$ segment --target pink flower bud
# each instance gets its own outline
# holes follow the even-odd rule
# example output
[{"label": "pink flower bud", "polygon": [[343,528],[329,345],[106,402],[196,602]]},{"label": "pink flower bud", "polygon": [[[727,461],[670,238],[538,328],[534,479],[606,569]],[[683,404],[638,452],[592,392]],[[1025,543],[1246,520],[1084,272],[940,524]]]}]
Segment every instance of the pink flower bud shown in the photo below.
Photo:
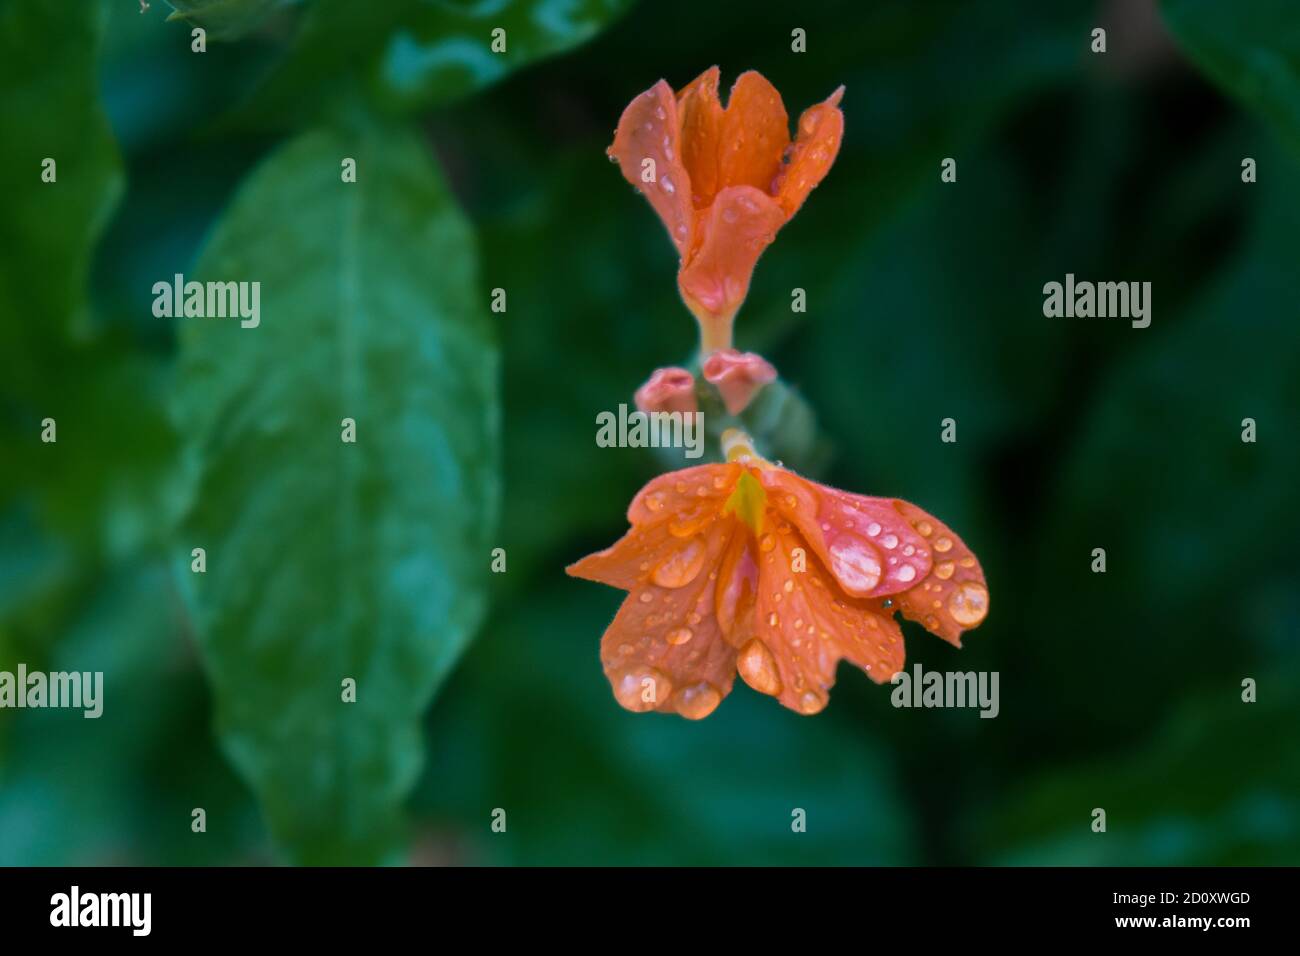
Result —
[{"label": "pink flower bud", "polygon": [[658,368],[646,383],[636,391],[634,398],[637,408],[643,412],[678,412],[689,414],[699,410],[694,388],[694,378],[690,372],[680,367]]},{"label": "pink flower bud", "polygon": [[747,407],[759,389],[777,379],[776,368],[756,353],[742,353],[734,349],[726,349],[715,352],[705,361],[702,371],[706,380],[718,388],[729,414],[737,415]]}]

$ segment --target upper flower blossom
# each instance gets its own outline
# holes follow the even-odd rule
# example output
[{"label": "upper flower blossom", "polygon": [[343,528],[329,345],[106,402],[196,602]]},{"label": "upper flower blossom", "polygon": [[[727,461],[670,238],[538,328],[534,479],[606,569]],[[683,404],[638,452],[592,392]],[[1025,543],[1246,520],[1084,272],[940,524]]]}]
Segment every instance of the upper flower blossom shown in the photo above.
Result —
[{"label": "upper flower blossom", "polygon": [[718,97],[719,69],[712,67],[676,95],[664,80],[634,99],[621,116],[609,154],[618,161],[626,179],[644,193],[664,223],[682,259],[677,280],[683,299],[701,324],[703,355],[730,346],[732,321],[746,295],[757,258],[829,170],[839,150],[844,118],[838,106],[844,87],[801,115],[795,140],[790,140],[788,118],[779,92],[756,71],[745,72],[736,81],[725,110]]},{"label": "upper flower blossom", "polygon": [[728,462],[687,468],[655,478],[636,495],[627,514],[632,529],[610,548],[582,559],[567,569],[569,574],[619,587],[630,592],[602,640],[601,660],[618,702],[630,710],[674,712],[695,720],[708,715],[731,689],[736,672],[752,687],[803,715],[825,708],[839,659],[846,658],[880,684],[901,670],[904,660],[903,638],[894,611],[959,647],[961,632],[979,624],[988,612],[988,593],[978,560],[950,529],[918,507],[897,499],[860,496],[815,483],[755,456],[742,435],[728,435]]}]

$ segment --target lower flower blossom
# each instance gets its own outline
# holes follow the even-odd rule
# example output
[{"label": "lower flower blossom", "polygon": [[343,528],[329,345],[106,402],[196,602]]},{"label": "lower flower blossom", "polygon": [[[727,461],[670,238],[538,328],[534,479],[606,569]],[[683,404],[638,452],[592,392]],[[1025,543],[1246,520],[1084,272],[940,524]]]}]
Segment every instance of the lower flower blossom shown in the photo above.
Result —
[{"label": "lower flower blossom", "polygon": [[628,710],[674,712],[691,719],[704,718],[730,693],[737,672],[750,686],[802,714],[814,714],[826,707],[838,663],[844,657],[878,683],[887,681],[904,666],[904,646],[896,611],[958,647],[962,633],[985,619],[990,595],[976,557],[948,527],[918,507],[897,499],[856,495],[813,482],[755,455],[745,436],[732,432],[723,437],[729,461],[675,471],[653,479],[635,496],[627,515],[632,529],[613,546],[570,565],[567,573],[630,592],[602,639],[601,660],[618,702]]}]

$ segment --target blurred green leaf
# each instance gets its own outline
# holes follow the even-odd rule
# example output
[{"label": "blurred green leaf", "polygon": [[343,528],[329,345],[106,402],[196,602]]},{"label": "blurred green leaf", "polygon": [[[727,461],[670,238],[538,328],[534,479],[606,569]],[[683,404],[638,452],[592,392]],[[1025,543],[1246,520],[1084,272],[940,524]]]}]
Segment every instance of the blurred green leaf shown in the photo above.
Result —
[{"label": "blurred green leaf", "polygon": [[183,20],[204,30],[210,39],[225,40],[237,39],[257,27],[278,8],[286,5],[293,0],[166,0],[174,10],[167,20]]},{"label": "blurred green leaf", "polygon": [[1300,150],[1300,7],[1292,0],[1237,0],[1231,4],[1209,0],[1162,0],[1161,9],[1175,38],[1196,64],[1217,84],[1265,117],[1293,149]]},{"label": "blurred green leaf", "polygon": [[[368,128],[358,132],[314,131],[285,146],[252,175],[220,223],[196,271],[207,280],[262,282],[261,326],[245,329],[234,319],[187,319],[183,326],[178,412],[199,482],[178,551],[207,548],[207,574],[184,571],[217,701],[219,731],[228,754],[257,791],[276,834],[301,862],[375,861],[383,856],[399,824],[398,809],[421,763],[418,716],[480,623],[499,485],[496,353],[477,286],[473,237],[422,143],[409,131]],[[357,183],[340,182],[341,158],[357,159]],[[357,703],[340,703],[342,679],[356,679]],[[343,418],[356,419],[356,444],[339,440]]]},{"label": "blurred green leaf", "polygon": [[[10,747],[0,763],[0,866],[187,864],[217,865],[268,861],[268,836],[242,786],[220,759],[209,729],[209,696],[184,626],[184,614],[165,566],[153,561],[127,564],[116,570],[96,568],[63,603],[61,615],[44,633],[52,648],[38,657],[26,652],[11,656],[0,639],[0,669],[12,671],[20,660],[31,670],[103,672],[100,717],[87,719],[79,709],[0,710],[0,726]],[[195,806],[207,811],[207,833],[197,834],[190,829]]]},{"label": "blurred green leaf", "polygon": [[[319,0],[309,10],[289,52],[243,113],[243,119],[254,124],[300,122],[356,85],[369,91],[376,101],[391,110],[410,112],[439,105],[491,84],[534,61],[563,52],[585,42],[630,6],[633,0],[387,0],[381,5],[358,4],[349,0]],[[494,38],[504,43],[504,49],[493,50]]]},{"label": "blurred green leaf", "polygon": [[[122,190],[121,164],[96,93],[97,54],[106,16],[101,2],[68,5],[32,0],[0,0],[0,167],[0,177],[6,185],[4,214],[0,221],[0,331],[0,401],[16,403],[19,415],[42,417],[24,401],[46,393],[55,354],[75,330],[84,331],[86,320],[85,287],[92,247]],[[44,160],[53,159],[56,182],[43,182]]]}]

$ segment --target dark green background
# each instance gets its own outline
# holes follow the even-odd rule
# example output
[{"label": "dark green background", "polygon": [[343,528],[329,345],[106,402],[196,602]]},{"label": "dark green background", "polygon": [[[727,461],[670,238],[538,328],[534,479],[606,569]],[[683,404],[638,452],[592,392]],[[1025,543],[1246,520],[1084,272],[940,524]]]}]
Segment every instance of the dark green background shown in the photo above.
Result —
[{"label": "dark green background", "polygon": [[[0,864],[280,862],[830,864],[1238,864],[1300,861],[1298,410],[1300,406],[1300,8],[1285,0],[1088,3],[581,3],[583,30],[559,22],[563,3],[313,2],[283,6],[240,0],[200,55],[163,3],[0,0],[4,209],[0,231],[0,668],[104,670],[106,713],[0,712]],[[824,478],[848,490],[910,499],[957,528],[987,569],[993,611],[960,652],[907,625],[909,667],[999,671],[1002,712],[896,710],[885,689],[846,667],[823,715],[804,719],[741,686],[703,723],[619,710],[598,664],[598,641],[622,594],[563,576],[564,565],[622,534],[627,500],[657,467],[650,453],[595,447],[595,414],[627,400],[654,367],[686,361],[696,332],[675,291],[675,258],[659,223],[603,155],[623,105],[662,76],[678,88],[716,62],[728,87],[742,69],[761,69],[795,113],[846,84],[844,149],[828,177],[761,260],[736,333],[807,396],[835,453]],[[397,342],[395,353],[364,358],[368,398],[390,423],[360,425],[367,478],[349,501],[313,493],[332,473],[304,459],[297,435],[314,421],[337,443],[333,387],[352,353],[330,339],[337,287],[333,180],[337,143],[368,149],[358,185],[374,213],[363,232],[361,340]],[[208,269],[218,278],[292,277],[306,291],[283,295],[256,331],[233,332],[192,353],[150,308],[152,282]],[[1153,282],[1153,324],[1042,317],[1042,285],[1070,272],[1084,279]],[[502,23],[512,51],[496,77],[436,66],[450,37],[483,47]],[[364,673],[355,710],[291,652],[307,640]],[[225,427],[251,406],[259,426],[283,412],[291,437],[220,445]],[[390,535],[415,530],[438,575],[413,575]],[[398,356],[433,328],[463,346],[403,365]],[[245,377],[224,391],[196,373],[202,356]],[[223,576],[188,572],[197,528]],[[39,157],[60,156],[58,186],[39,183]],[[461,470],[460,493],[428,484],[445,466]],[[508,550],[508,574],[487,575],[490,547]],[[46,414],[60,421],[57,447],[37,441]],[[1089,53],[1091,29],[1108,29],[1108,53]],[[938,441],[943,417],[958,420],[958,444]],[[342,511],[358,516],[354,537],[334,535]],[[495,287],[508,290],[508,312],[486,313]],[[958,183],[939,182],[945,156],[958,158]],[[807,289],[808,312],[790,312],[790,288]],[[1108,573],[1089,572],[1093,547],[1107,549]],[[206,808],[207,833],[190,832],[191,808]],[[1240,441],[1242,418],[1258,421],[1258,443]],[[1240,181],[1245,156],[1258,160],[1259,182]],[[808,52],[790,52],[792,28],[807,30]],[[1258,681],[1258,704],[1240,702],[1245,677]],[[1106,808],[1108,833],[1090,832],[1094,807]],[[807,833],[791,833],[791,809],[807,810]],[[507,810],[507,833],[489,831],[492,809]],[[247,582],[275,583],[248,604]]]}]

